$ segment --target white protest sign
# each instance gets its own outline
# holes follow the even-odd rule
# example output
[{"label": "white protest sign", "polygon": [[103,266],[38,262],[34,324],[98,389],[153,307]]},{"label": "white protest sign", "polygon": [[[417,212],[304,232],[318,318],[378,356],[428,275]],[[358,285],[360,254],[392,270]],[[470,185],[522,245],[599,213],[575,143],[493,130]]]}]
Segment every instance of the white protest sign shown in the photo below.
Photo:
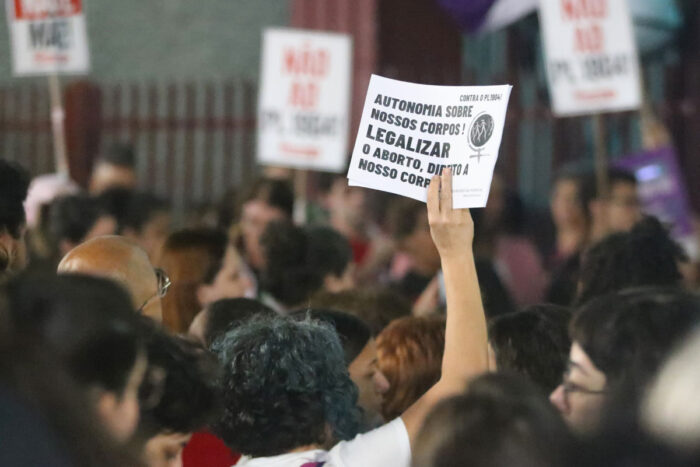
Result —
[{"label": "white protest sign", "polygon": [[426,201],[428,184],[433,175],[441,173],[445,167],[453,167],[453,205],[457,208],[485,207],[501,141],[511,86],[439,86],[408,83],[373,75],[370,81],[348,175],[350,185],[380,190]]},{"label": "white protest sign", "polygon": [[5,0],[12,47],[13,67],[14,74],[19,76],[64,73],[77,74],[89,72],[89,57],[86,28],[82,5],[82,0]]},{"label": "white protest sign", "polygon": [[546,60],[546,69],[554,115],[569,116],[604,112],[630,110],[639,108],[641,101],[639,66],[631,19],[626,0],[540,0],[540,20]]},{"label": "white protest sign", "polygon": [[348,145],[352,43],[349,35],[286,29],[271,29],[264,32],[259,103],[258,159],[261,164],[307,169],[340,172],[345,168]]}]

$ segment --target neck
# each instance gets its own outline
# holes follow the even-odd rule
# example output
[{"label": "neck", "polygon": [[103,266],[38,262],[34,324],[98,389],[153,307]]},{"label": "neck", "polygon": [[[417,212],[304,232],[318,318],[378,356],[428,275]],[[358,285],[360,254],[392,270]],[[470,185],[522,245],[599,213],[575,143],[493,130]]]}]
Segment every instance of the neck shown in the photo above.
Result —
[{"label": "neck", "polygon": [[568,254],[576,252],[585,244],[586,238],[586,234],[585,229],[580,226],[575,226],[565,226],[558,229],[556,241],[557,245],[557,252],[564,254]]},{"label": "neck", "polygon": [[294,453],[298,453],[315,450],[323,450],[322,446],[318,444],[309,444],[311,445],[307,445],[296,448],[292,450],[288,451],[288,454]]}]

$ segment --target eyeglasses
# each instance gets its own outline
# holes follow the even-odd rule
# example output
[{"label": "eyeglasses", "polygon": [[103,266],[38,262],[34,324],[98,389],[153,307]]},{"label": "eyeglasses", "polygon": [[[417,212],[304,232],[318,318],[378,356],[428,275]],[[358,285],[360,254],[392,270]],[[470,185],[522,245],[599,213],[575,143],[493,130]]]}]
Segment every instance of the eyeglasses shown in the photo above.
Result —
[{"label": "eyeglasses", "polygon": [[156,298],[163,298],[167,293],[169,289],[172,284],[170,279],[165,272],[165,271],[160,268],[155,268],[154,270],[157,280],[157,289],[156,293],[147,299],[138,309],[138,313],[141,313],[148,303],[152,300]]},{"label": "eyeglasses", "polygon": [[593,390],[580,386],[575,383],[566,380],[566,377],[562,382],[562,387],[565,394],[567,396],[572,393],[576,393],[592,395],[602,395],[608,392],[605,390]]}]

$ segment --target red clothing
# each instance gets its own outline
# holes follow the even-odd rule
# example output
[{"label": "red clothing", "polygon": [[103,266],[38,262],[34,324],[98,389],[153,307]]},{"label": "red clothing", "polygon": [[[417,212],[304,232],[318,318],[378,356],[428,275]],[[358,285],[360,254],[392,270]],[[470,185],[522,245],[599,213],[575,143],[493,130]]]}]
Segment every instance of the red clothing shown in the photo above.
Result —
[{"label": "red clothing", "polygon": [[229,467],[237,463],[241,454],[232,453],[230,449],[217,437],[207,432],[199,432],[193,434],[189,442],[184,449],[182,455],[183,467]]}]

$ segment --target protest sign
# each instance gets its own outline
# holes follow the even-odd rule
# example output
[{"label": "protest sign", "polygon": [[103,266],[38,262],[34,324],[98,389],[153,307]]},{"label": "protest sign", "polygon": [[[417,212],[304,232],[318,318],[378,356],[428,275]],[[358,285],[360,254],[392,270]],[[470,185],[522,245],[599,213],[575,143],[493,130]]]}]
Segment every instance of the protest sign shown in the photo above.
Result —
[{"label": "protest sign", "polygon": [[89,69],[89,57],[86,28],[82,5],[82,0],[6,0],[6,7],[11,39],[14,74],[18,76],[65,73],[87,73]]},{"label": "protest sign", "polygon": [[545,53],[545,65],[554,115],[567,116],[637,109],[641,103],[641,94],[638,59],[631,18],[626,0],[540,0],[540,21]]},{"label": "protest sign", "polygon": [[444,168],[451,167],[453,171],[453,205],[457,208],[485,207],[501,141],[511,86],[439,86],[408,83],[373,75],[370,81],[348,175],[350,185],[375,189],[426,201],[428,184],[433,175],[440,174]]},{"label": "protest sign", "polygon": [[352,41],[348,35],[285,29],[270,29],[264,33],[259,107],[258,160],[261,164],[298,168],[339,172],[345,168],[348,143]]},{"label": "protest sign", "polygon": [[671,226],[671,233],[674,238],[686,247],[687,251],[694,257],[698,256],[698,246],[695,241],[690,204],[688,199],[686,187],[681,174],[676,157],[675,151],[668,146],[625,157],[620,160],[616,161],[615,165],[632,172],[637,180],[639,196],[645,213],[653,215]]}]

